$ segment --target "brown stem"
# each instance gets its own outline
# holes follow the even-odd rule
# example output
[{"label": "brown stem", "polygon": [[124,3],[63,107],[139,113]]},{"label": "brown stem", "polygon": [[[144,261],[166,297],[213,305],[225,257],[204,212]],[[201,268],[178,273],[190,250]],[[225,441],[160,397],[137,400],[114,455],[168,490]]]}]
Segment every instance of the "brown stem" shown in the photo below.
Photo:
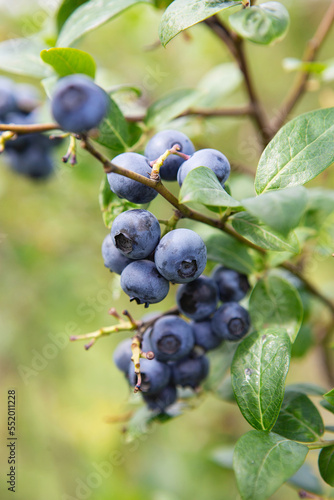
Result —
[{"label": "brown stem", "polygon": [[[305,91],[309,77],[309,71],[301,71],[298,75],[289,94],[283,103],[277,117],[273,121],[271,127],[272,131],[271,132],[272,138],[285,122],[288,116]],[[320,23],[312,39],[308,43],[303,56],[302,61],[306,63],[311,62],[315,59],[317,53],[329,32],[334,20],[334,3],[332,0]]]},{"label": "brown stem", "polygon": [[0,131],[10,131],[14,132],[18,134],[37,133],[46,132],[54,130],[62,130],[58,124],[52,123],[47,123],[45,124],[32,124],[28,125],[6,124],[0,124]]}]

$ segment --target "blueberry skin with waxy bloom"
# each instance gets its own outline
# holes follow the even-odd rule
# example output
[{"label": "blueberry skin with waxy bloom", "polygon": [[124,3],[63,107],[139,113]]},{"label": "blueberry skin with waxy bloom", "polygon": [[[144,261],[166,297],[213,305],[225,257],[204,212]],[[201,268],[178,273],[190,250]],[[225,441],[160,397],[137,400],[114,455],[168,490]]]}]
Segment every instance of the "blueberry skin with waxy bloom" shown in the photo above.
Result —
[{"label": "blueberry skin with waxy bloom", "polygon": [[150,344],[157,360],[166,362],[169,361],[176,361],[186,356],[193,349],[194,343],[194,336],[191,325],[181,318],[172,315],[168,315],[161,318],[156,321],[152,329],[150,336]]},{"label": "blueberry skin with waxy bloom", "polygon": [[105,238],[102,244],[102,256],[104,261],[104,265],[111,271],[116,273],[120,275],[126,266],[132,262],[132,260],[124,256],[115,246],[113,242],[110,233]]},{"label": "blueberry skin with waxy bloom", "polygon": [[158,270],[165,278],[173,283],[186,283],[198,278],[205,268],[207,260],[207,253],[205,244],[199,235],[195,232],[191,230],[182,228],[173,230],[166,234],[160,241],[156,249],[154,258]]},{"label": "blueberry skin with waxy bloom", "polygon": [[176,387],[172,385],[167,385],[162,391],[157,394],[151,395],[143,393],[142,395],[145,402],[150,409],[162,413],[171,405],[176,401],[177,397],[177,392]]},{"label": "blueberry skin with waxy bloom", "polygon": [[[111,189],[119,198],[124,198],[133,203],[138,204],[144,204],[153,200],[158,194],[154,189],[134,180],[116,173],[111,172],[107,174],[108,181]],[[123,153],[113,158],[112,163],[119,166],[148,178],[150,178],[151,171],[152,169],[147,158],[137,153],[127,152],[128,153]]]},{"label": "blueberry skin with waxy bloom", "polygon": [[224,154],[217,150],[213,149],[202,149],[195,152],[190,159],[187,160],[183,163],[178,171],[177,180],[181,187],[185,178],[190,171],[198,167],[202,166],[210,168],[216,175],[222,187],[227,180],[230,174],[230,166],[229,162]]},{"label": "blueberry skin with waxy bloom", "polygon": [[218,288],[215,281],[205,276],[200,276],[199,278],[189,283],[184,284],[179,287],[176,296],[176,300],[179,310],[187,317],[196,321],[202,320],[210,316],[216,310],[218,302]]},{"label": "blueberry skin with waxy bloom", "polygon": [[242,307],[238,302],[227,302],[218,308],[212,319],[212,329],[217,336],[223,340],[238,341],[246,335],[250,327],[250,318],[247,310]]},{"label": "blueberry skin with waxy bloom", "polygon": [[[176,130],[163,130],[154,135],[148,142],[144,153],[147,158],[151,161],[157,160],[160,156],[177,144],[180,146],[179,151],[187,155],[191,155],[195,152],[195,148],[189,138],[184,134]],[[166,158],[160,170],[160,175],[163,180],[172,181],[177,179],[177,174],[178,170],[185,159],[174,154]]]},{"label": "blueberry skin with waxy bloom", "polygon": [[126,266],[121,275],[120,285],[123,290],[129,296],[131,301],[134,300],[139,304],[144,304],[147,308],[149,304],[161,302],[167,295],[169,290],[169,283],[158,271],[155,265],[152,261],[144,260],[134,261],[127,266]]},{"label": "blueberry skin with waxy bloom", "polygon": [[156,217],[149,211],[141,209],[132,209],[124,212],[117,216],[112,224],[111,235],[115,247],[125,256],[131,259],[144,259],[152,253],[157,245],[160,239],[161,232],[159,223]]},{"label": "blueberry skin with waxy bloom", "polygon": [[215,334],[212,329],[211,320],[209,319],[207,320],[199,321],[195,321],[191,323],[193,329],[195,341],[195,345],[202,347],[205,351],[209,351],[214,349],[220,346],[223,340]]},{"label": "blueberry skin with waxy bloom", "polygon": [[183,387],[190,387],[194,389],[198,387],[202,381],[206,378],[209,372],[209,363],[208,358],[204,355],[198,357],[194,356],[189,356],[185,358],[172,365],[172,381],[175,385],[179,385]]},{"label": "blueberry skin with waxy bloom", "polygon": [[250,287],[247,276],[236,271],[219,265],[213,270],[211,277],[217,284],[219,290],[219,294],[220,298],[223,302],[238,302],[244,298],[248,291]]},{"label": "blueberry skin with waxy bloom", "polygon": [[118,369],[127,375],[128,375],[129,369],[131,362],[132,352],[131,348],[132,342],[132,338],[127,338],[119,343],[116,348],[113,354],[113,360]]},{"label": "blueberry skin with waxy bloom", "polygon": [[[141,382],[140,390],[144,393],[149,394],[157,394],[166,387],[169,383],[171,375],[170,367],[166,364],[156,360],[156,359],[149,360],[145,358],[140,358],[140,362]],[[131,364],[128,373],[130,385],[134,387],[137,385],[137,376],[134,370],[133,364]]]}]

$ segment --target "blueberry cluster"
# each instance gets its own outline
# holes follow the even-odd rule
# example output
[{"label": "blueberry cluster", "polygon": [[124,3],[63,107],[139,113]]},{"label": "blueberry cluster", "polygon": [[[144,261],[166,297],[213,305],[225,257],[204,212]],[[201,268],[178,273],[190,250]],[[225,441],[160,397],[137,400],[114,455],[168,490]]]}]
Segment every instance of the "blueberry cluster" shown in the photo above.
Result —
[{"label": "blueberry cluster", "polygon": [[111,232],[104,240],[102,246],[102,254],[105,266],[111,270],[121,275],[120,283],[123,291],[139,304],[145,304],[146,308],[149,304],[161,302],[167,295],[169,290],[169,282],[176,283],[186,283],[195,280],[203,271],[206,265],[206,246],[198,234],[188,229],[174,229],[161,238],[161,232],[158,220],[151,212],[143,209],[133,209],[124,212],[116,217],[112,225]]},{"label": "blueberry cluster", "polygon": [[[58,143],[54,141],[50,141],[48,137],[39,133],[21,135],[15,139],[6,141],[5,152],[6,158],[11,168],[16,172],[33,179],[43,179],[49,177],[53,171],[53,164],[50,154],[51,148]],[[19,124],[28,125],[36,123],[36,111],[39,104],[39,100],[34,87],[26,84],[16,84],[11,80],[2,76],[0,79],[0,123],[7,124]]]},{"label": "blueberry cluster", "polygon": [[[179,287],[176,298],[179,312],[192,321],[187,321],[176,315],[163,315],[158,317],[151,326],[147,328],[142,337],[141,348],[144,353],[153,352],[154,359],[140,358],[141,384],[140,389],[144,400],[150,409],[162,412],[177,400],[177,387],[189,387],[196,390],[209,373],[209,360],[205,353],[218,347],[224,341],[238,341],[247,333],[250,327],[250,321],[248,313],[237,301],[242,300],[250,287],[246,276],[222,266],[217,266],[211,277],[202,276]],[[132,354],[131,339],[127,339],[120,343],[114,352],[114,361],[117,367],[125,374],[130,386],[135,387],[138,383],[131,358]],[[219,300],[225,301],[222,305],[218,307]]]}]

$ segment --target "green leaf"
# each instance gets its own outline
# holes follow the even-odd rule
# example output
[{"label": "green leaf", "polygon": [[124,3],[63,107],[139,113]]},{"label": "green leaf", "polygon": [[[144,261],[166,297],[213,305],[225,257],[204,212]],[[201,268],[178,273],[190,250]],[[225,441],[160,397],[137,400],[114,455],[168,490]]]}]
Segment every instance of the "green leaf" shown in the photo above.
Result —
[{"label": "green leaf", "polygon": [[[292,348],[292,357],[297,358],[302,358],[311,348],[314,344],[313,334],[312,330],[309,325],[303,324],[300,329],[294,342]],[[305,308],[303,304],[304,314],[305,317]]]},{"label": "green leaf", "polygon": [[309,383],[297,383],[293,384],[290,384],[286,386],[285,390],[286,394],[288,391],[297,392],[307,395],[316,396],[322,396],[324,392],[323,388],[317,385]]},{"label": "green leaf", "polygon": [[307,446],[288,440],[273,433],[268,434],[258,431],[250,431],[239,439],[236,445],[233,459],[233,463],[237,482],[240,493],[243,500],[266,500],[286,481],[300,468],[304,461],[308,452]]},{"label": "green leaf", "polygon": [[334,162],[334,108],[328,108],[303,114],[286,124],[276,135],[265,149],[260,159],[255,180],[255,189],[258,194],[273,190],[304,184],[314,178]]},{"label": "green leaf", "polygon": [[169,41],[182,31],[212,16],[225,9],[236,6],[241,5],[242,1],[214,0],[175,0],[166,10],[162,16],[159,28],[159,37],[163,46],[166,46]]},{"label": "green leaf", "polygon": [[45,92],[49,99],[51,99],[53,95],[54,91],[59,79],[57,75],[52,75],[54,76],[50,76],[41,80],[41,83],[45,91]]},{"label": "green leaf", "polygon": [[231,207],[240,207],[240,203],[229,195],[222,186],[214,172],[209,167],[197,167],[189,172],[182,185],[179,195],[179,203],[186,203],[191,201],[200,203],[206,206]]},{"label": "green leaf", "polygon": [[223,63],[213,68],[207,73],[204,76],[197,85],[197,89],[201,94],[196,104],[199,106],[210,107],[215,106],[219,100],[233,92],[240,84],[242,80],[242,74],[236,63]]},{"label": "green leaf", "polygon": [[147,126],[151,128],[156,128],[171,121],[177,116],[192,106],[197,100],[200,95],[198,91],[191,89],[179,89],[173,91],[159,99],[150,106],[147,111],[147,115],[145,121]]},{"label": "green leaf", "polygon": [[332,405],[334,405],[334,389],[331,390],[322,396]]},{"label": "green leaf", "polygon": [[128,126],[123,114],[113,99],[109,97],[109,111],[107,116],[103,120],[99,127],[99,135],[95,140],[100,144],[107,147],[112,150],[113,154],[116,155],[124,152],[127,150],[129,143],[129,135]]},{"label": "green leaf", "polygon": [[229,22],[232,28],[239,36],[255,43],[267,45],[279,41],[283,39],[288,29],[290,20],[288,11],[282,4],[273,1],[264,3],[258,6],[254,6],[242,10],[234,14],[229,17]]},{"label": "green leaf", "polygon": [[303,442],[312,442],[317,441],[324,432],[324,425],[321,417],[316,407],[306,395],[291,391],[287,391],[284,398],[279,416],[273,428],[274,432],[290,439]]},{"label": "green leaf", "polygon": [[278,325],[282,328],[286,329],[293,343],[300,328],[302,322],[303,312],[302,304],[297,289],[287,281],[277,276],[271,275],[259,280],[252,291],[249,302],[249,311],[254,328],[259,329],[265,327]]},{"label": "green leaf", "polygon": [[207,248],[207,257],[208,259],[219,263],[225,266],[245,274],[251,274],[255,269],[255,263],[248,249],[243,245],[228,235],[220,233],[210,235],[205,241]]},{"label": "green leaf", "polygon": [[231,365],[232,360],[237,348],[238,343],[230,342],[223,342],[220,347],[212,351],[207,354],[209,359],[210,365],[210,371],[208,376],[205,381],[203,386],[206,391],[212,391],[216,393],[216,395],[219,390],[219,388],[226,375],[226,373],[229,369]]},{"label": "green leaf", "polygon": [[242,204],[250,213],[258,218],[270,227],[282,234],[286,235],[299,224],[301,218],[306,208],[308,200],[307,190],[301,186],[290,188],[282,190],[265,193],[259,196],[242,200]]},{"label": "green leaf", "polygon": [[63,26],[56,44],[59,47],[66,47],[71,45],[86,33],[104,24],[125,10],[134,5],[140,3],[150,4],[151,2],[147,0],[91,0],[78,8],[73,13],[66,21]]},{"label": "green leaf", "polygon": [[319,468],[320,473],[325,482],[334,487],[334,446],[330,446],[322,449],[320,453],[318,462]]},{"label": "green leaf", "polygon": [[269,431],[274,425],[278,416],[284,395],[284,386],[289,367],[291,351],[291,342],[286,331],[276,327],[255,332],[243,340],[239,346],[234,357],[231,368],[232,384],[238,405],[244,417],[255,429]]},{"label": "green leaf", "polygon": [[314,493],[317,495],[323,495],[324,491],[319,479],[314,473],[313,469],[312,469],[308,463],[304,463],[301,467],[288,481],[288,483],[295,487],[299,489],[303,489],[305,491]]},{"label": "green leaf", "polygon": [[250,214],[246,213],[241,213],[233,216],[232,221],[232,226],[236,231],[247,239],[264,249],[282,252],[287,251],[294,253],[299,253],[299,243],[295,235],[292,233],[288,239],[264,224],[257,218]]},{"label": "green leaf", "polygon": [[303,225],[307,226],[319,231],[327,221],[327,218],[333,214],[334,200],[334,190],[332,190],[321,188],[313,188],[307,190],[308,200],[306,212],[303,218]]},{"label": "green leaf", "polygon": [[89,0],[63,0],[62,4],[61,5],[58,10],[56,18],[57,29],[58,33],[60,32],[65,22],[76,9],[88,1]]},{"label": "green leaf", "polygon": [[94,60],[91,55],[86,52],[72,48],[50,48],[52,49],[43,50],[40,55],[43,61],[53,67],[60,77],[78,73],[87,75],[93,79],[95,78],[96,65]]},{"label": "green leaf", "polygon": [[4,41],[0,43],[0,69],[5,71],[11,73],[34,77],[40,79],[51,75],[52,71],[48,66],[44,64],[40,58],[40,53],[45,47],[38,41],[31,38],[15,38]]},{"label": "green leaf", "polygon": [[233,467],[233,460],[234,446],[223,446],[225,447],[220,447],[216,449],[211,452],[210,457],[214,463],[215,463],[225,469],[232,469]]},{"label": "green leaf", "polygon": [[334,405],[333,405],[328,402],[329,401],[324,400],[320,401],[320,405],[324,408],[330,412],[334,414]]}]

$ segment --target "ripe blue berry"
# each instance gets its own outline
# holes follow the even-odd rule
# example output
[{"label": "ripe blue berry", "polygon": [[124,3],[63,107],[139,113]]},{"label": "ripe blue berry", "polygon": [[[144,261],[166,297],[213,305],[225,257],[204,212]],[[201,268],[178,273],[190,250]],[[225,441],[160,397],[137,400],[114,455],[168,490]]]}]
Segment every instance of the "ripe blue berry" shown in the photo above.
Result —
[{"label": "ripe blue berry", "polygon": [[11,112],[16,111],[16,105],[17,105],[16,101],[15,90],[13,82],[8,78],[4,77],[0,77],[0,121],[6,120],[7,113]]},{"label": "ripe blue berry", "polygon": [[51,103],[51,108],[54,118],[63,129],[70,132],[79,134],[90,130],[97,127],[106,115],[109,107],[109,102],[107,94],[88,77],[80,74],[76,74],[63,77],[57,84]]},{"label": "ripe blue berry", "polygon": [[236,271],[219,265],[214,270],[212,274],[212,278],[217,284],[219,290],[219,294],[220,298],[223,302],[229,302],[233,301],[238,302],[244,298],[248,291],[250,287],[247,276]]},{"label": "ripe blue berry", "polygon": [[149,256],[154,250],[160,239],[161,232],[159,223],[156,217],[149,211],[141,209],[132,209],[124,212],[117,216],[112,224],[111,235],[115,247],[125,256],[131,259],[143,259]]},{"label": "ripe blue berry", "polygon": [[211,315],[216,310],[218,302],[218,289],[216,283],[211,279],[205,276],[200,276],[199,278],[189,283],[184,284],[179,287],[176,296],[176,300],[179,310],[187,317],[196,321],[204,319]]},{"label": "ripe blue berry", "polygon": [[179,385],[183,387],[190,387],[194,389],[198,387],[203,380],[207,377],[209,370],[209,362],[207,357],[204,355],[199,357],[189,356],[179,361],[172,366],[172,380],[175,385]]},{"label": "ripe blue berry", "polygon": [[105,267],[118,274],[121,274],[123,270],[126,266],[132,262],[132,260],[124,256],[115,246],[113,242],[110,233],[105,238],[102,244],[102,255],[104,262]]},{"label": "ripe blue berry", "polygon": [[14,150],[7,151],[7,158],[12,169],[16,172],[35,180],[41,180],[50,176],[53,172],[53,164],[49,155],[44,151],[33,145],[31,145],[24,150],[24,152],[18,152]]},{"label": "ripe blue berry", "polygon": [[214,333],[220,338],[224,340],[237,341],[247,334],[250,326],[250,319],[247,310],[245,309],[236,302],[226,302],[217,310],[212,319],[212,328]]},{"label": "ripe blue berry", "polygon": [[[171,373],[170,368],[167,364],[159,362],[155,359],[149,360],[144,358],[140,358],[140,364],[141,380],[142,382],[140,388],[143,393],[150,394],[157,394],[169,384]],[[134,371],[134,366],[131,364],[128,372],[130,385],[134,387],[137,385],[137,376]]]},{"label": "ripe blue berry", "polygon": [[[144,153],[147,158],[151,161],[158,159],[165,152],[177,144],[180,146],[179,151],[187,155],[191,155],[195,152],[195,148],[189,138],[184,134],[176,130],[164,130],[154,135],[148,142]],[[163,180],[172,181],[177,179],[177,172],[180,166],[185,160],[177,155],[170,155],[164,162],[162,167],[160,169],[160,175]]]},{"label": "ripe blue berry", "polygon": [[118,369],[128,375],[129,370],[131,362],[132,352],[131,348],[132,342],[132,338],[127,338],[119,343],[113,353],[113,360]]},{"label": "ripe blue berry", "polygon": [[[139,182],[121,175],[112,172],[107,174],[108,181],[111,189],[119,198],[124,198],[133,203],[140,204],[144,204],[150,202],[159,194],[153,189],[144,185]],[[126,168],[126,169],[144,176],[150,179],[151,167],[147,158],[137,153],[127,152],[128,153],[123,153],[115,157],[112,161],[115,165]]]},{"label": "ripe blue berry", "polygon": [[150,340],[151,346],[157,360],[166,362],[169,361],[176,361],[186,356],[192,349],[194,345],[194,337],[192,327],[184,320],[176,316],[169,315],[161,318],[156,321],[152,329]]},{"label": "ripe blue berry", "polygon": [[200,236],[192,230],[182,228],[173,230],[166,234],[160,241],[155,252],[155,261],[158,271],[168,280],[174,283],[186,283],[198,278],[203,271],[206,265],[206,247]]},{"label": "ripe blue berry", "polygon": [[178,182],[181,187],[182,184],[186,176],[189,172],[195,168],[202,166],[210,168],[216,175],[219,181],[222,185],[226,182],[230,174],[230,165],[227,159],[224,154],[217,150],[213,149],[201,149],[194,153],[192,157],[184,162],[181,166],[178,172],[177,177]]},{"label": "ripe blue berry", "polygon": [[161,302],[167,295],[169,290],[169,282],[158,272],[156,267],[153,262],[146,260],[133,261],[133,262],[126,266],[121,275],[121,287],[126,294],[130,296],[130,301],[135,300],[139,304],[144,304],[147,308],[149,304]]},{"label": "ripe blue berry", "polygon": [[171,405],[176,401],[177,397],[177,392],[175,386],[167,385],[162,391],[157,394],[152,395],[144,394],[143,392],[143,398],[147,405],[151,410],[158,411],[162,413]]},{"label": "ripe blue berry", "polygon": [[193,329],[195,341],[195,345],[202,347],[206,351],[212,350],[218,347],[221,343],[222,339],[215,335],[212,329],[211,320],[203,320],[205,321],[193,322],[191,324]]}]

